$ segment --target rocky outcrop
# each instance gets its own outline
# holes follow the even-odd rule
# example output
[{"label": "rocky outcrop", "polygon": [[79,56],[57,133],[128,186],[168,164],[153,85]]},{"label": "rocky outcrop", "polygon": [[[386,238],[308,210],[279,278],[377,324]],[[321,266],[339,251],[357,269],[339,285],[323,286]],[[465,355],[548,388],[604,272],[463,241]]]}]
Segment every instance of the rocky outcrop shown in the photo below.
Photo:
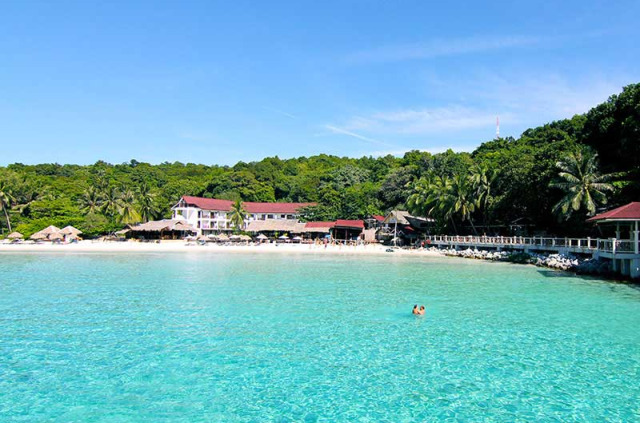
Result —
[{"label": "rocky outcrop", "polygon": [[444,255],[465,258],[518,263],[525,264],[532,264],[537,266],[560,270],[592,275],[609,275],[612,271],[610,262],[602,260],[587,258],[581,258],[569,255],[557,254],[534,254],[522,252],[496,251],[479,250],[469,248],[464,250],[446,249],[439,249],[432,247],[429,251],[437,251]]}]

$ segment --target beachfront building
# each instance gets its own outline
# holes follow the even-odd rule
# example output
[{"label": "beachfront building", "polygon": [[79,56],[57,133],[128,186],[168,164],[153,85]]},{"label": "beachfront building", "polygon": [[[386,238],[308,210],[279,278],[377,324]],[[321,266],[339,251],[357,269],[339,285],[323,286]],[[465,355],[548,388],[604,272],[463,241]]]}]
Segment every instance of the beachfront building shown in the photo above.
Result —
[{"label": "beachfront building", "polygon": [[122,231],[118,231],[117,235],[123,235],[128,238],[144,240],[181,239],[196,232],[194,228],[182,219],[162,219],[164,220],[151,221],[134,225],[128,225],[128,228]]},{"label": "beachfront building", "polygon": [[339,241],[354,241],[362,239],[362,235],[365,228],[363,220],[347,220],[339,219],[334,222],[333,228],[332,226],[331,230],[331,234],[333,239]]},{"label": "beachfront building", "polygon": [[[196,197],[190,196],[183,196],[180,200],[172,209],[174,219],[183,219],[197,230],[198,234],[205,235],[234,230],[231,220],[231,211],[234,202],[229,200]],[[275,203],[253,202],[242,202],[243,207],[247,213],[243,230],[247,229],[248,225],[254,221],[287,220],[298,221],[300,210],[305,207],[316,205],[315,203]]]},{"label": "beachfront building", "polygon": [[380,241],[397,245],[413,244],[418,240],[420,236],[427,233],[434,222],[435,219],[412,216],[409,212],[400,210],[392,210],[380,221],[379,217],[375,217],[379,223],[377,236]]},{"label": "beachfront building", "polygon": [[635,279],[640,278],[640,202],[631,202],[631,203],[603,213],[594,216],[586,221],[597,224],[601,229],[603,234],[609,238],[598,242],[598,250],[597,255],[602,258],[611,259],[613,271]]}]

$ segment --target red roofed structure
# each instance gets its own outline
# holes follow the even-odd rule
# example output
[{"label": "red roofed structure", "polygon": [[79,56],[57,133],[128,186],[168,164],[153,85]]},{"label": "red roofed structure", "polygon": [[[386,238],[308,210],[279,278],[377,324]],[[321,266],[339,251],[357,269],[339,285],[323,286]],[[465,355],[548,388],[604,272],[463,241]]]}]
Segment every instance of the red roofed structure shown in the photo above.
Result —
[{"label": "red roofed structure", "polygon": [[337,228],[349,228],[360,229],[364,229],[364,221],[360,220],[344,220],[338,219],[340,220],[336,220],[334,227]]},{"label": "red roofed structure", "polygon": [[[278,203],[256,202],[242,202],[244,209],[249,213],[277,213],[294,214],[298,212],[300,208],[317,205],[317,203]],[[230,211],[234,202],[230,200],[215,199],[189,196],[183,196],[182,199],[186,205],[190,205],[195,206],[203,210]]]},{"label": "red roofed structure", "polygon": [[[180,219],[185,220],[196,229],[199,235],[208,235],[223,231],[233,230],[233,225],[230,220],[230,213],[234,202],[230,200],[197,197],[191,196],[183,196],[177,204],[172,208],[173,214],[173,219]],[[251,221],[281,220],[298,221],[300,210],[305,207],[317,205],[314,203],[277,203],[255,202],[242,202],[243,208],[247,213],[242,230]]]},{"label": "red roofed structure", "polygon": [[631,203],[603,213],[594,216],[587,220],[589,222],[614,221],[636,221],[640,220],[640,202],[631,202]]}]

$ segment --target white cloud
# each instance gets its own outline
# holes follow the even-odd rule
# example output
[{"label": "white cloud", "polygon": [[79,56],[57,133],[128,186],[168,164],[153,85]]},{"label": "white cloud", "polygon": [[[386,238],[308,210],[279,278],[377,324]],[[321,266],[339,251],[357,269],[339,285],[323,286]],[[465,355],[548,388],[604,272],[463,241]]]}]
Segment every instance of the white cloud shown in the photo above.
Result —
[{"label": "white cloud", "polygon": [[355,138],[369,143],[384,146],[393,147],[393,145],[388,143],[364,136],[347,129],[338,127],[333,125],[324,125],[324,128],[336,134],[340,134]]},{"label": "white cloud", "polygon": [[347,57],[347,61],[351,63],[392,62],[408,60],[425,59],[440,57],[475,53],[493,50],[530,46],[538,44],[545,39],[540,37],[530,36],[499,36],[493,37],[479,36],[465,38],[449,39],[435,39],[421,43],[417,43],[385,46],[357,52]]},{"label": "white cloud", "polygon": [[[470,108],[458,105],[453,105],[446,107],[410,109],[399,109],[372,113],[366,116],[358,116],[348,119],[341,127],[346,131],[365,131],[369,133],[389,135],[421,135],[436,134],[448,131],[452,132],[477,128],[489,127],[494,124],[496,117],[495,111]],[[513,121],[514,117],[509,114],[508,118]]]},{"label": "white cloud", "polygon": [[297,119],[297,116],[296,116],[292,114],[278,109],[267,107],[263,107],[263,109],[268,111],[276,113],[287,117],[291,119]]}]

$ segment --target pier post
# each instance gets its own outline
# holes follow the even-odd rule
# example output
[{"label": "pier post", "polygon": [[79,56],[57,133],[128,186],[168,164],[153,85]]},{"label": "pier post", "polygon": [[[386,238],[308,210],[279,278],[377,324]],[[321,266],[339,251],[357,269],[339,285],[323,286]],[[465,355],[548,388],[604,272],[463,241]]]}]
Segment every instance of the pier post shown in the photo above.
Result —
[{"label": "pier post", "polygon": [[634,279],[640,278],[640,258],[637,258],[630,260],[630,277]]},{"label": "pier post", "polygon": [[634,235],[634,254],[639,254],[640,246],[639,238],[639,234],[638,221],[635,221],[635,229],[633,233]]}]

